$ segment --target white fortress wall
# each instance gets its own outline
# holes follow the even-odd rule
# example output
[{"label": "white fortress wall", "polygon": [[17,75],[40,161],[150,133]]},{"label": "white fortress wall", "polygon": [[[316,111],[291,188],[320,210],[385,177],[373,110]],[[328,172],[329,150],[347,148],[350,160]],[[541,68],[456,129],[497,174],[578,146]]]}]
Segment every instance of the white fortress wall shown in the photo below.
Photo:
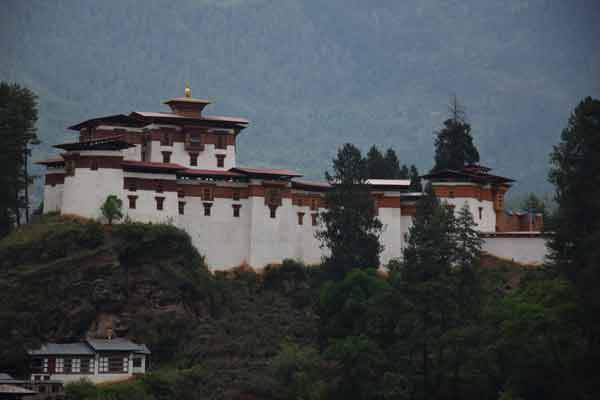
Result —
[{"label": "white fortress wall", "polygon": [[[494,232],[496,227],[496,215],[494,210],[492,201],[473,199],[475,198],[442,198],[441,201],[454,206],[455,215],[457,216],[464,204],[467,204],[479,231],[484,232]],[[481,208],[481,214],[479,213]]]},{"label": "white fortress wall", "polygon": [[43,212],[46,213],[51,212],[60,211],[62,207],[63,184],[55,184],[54,186],[48,185],[44,185],[44,195]]},{"label": "white fortress wall", "polygon": [[380,240],[381,243],[384,247],[383,251],[380,256],[380,260],[381,264],[387,264],[390,260],[402,257],[403,240],[401,210],[400,208],[379,208],[379,219],[383,225],[383,229]]},{"label": "white fortress wall", "polygon": [[546,240],[541,236],[529,237],[524,235],[519,237],[517,233],[515,236],[507,237],[498,236],[494,237],[488,237],[484,238],[483,251],[498,257],[526,264],[539,264],[543,263],[548,252],[546,245]]}]

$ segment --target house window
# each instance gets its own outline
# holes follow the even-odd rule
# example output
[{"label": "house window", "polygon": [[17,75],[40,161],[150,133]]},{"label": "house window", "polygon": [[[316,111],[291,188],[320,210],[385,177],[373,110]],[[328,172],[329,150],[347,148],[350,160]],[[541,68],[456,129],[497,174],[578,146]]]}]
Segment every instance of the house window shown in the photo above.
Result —
[{"label": "house window", "polygon": [[141,161],[146,161],[146,150],[142,150],[141,155]]},{"label": "house window", "polygon": [[98,161],[96,160],[92,160],[91,163],[91,170],[98,170]]},{"label": "house window", "polygon": [[298,219],[298,225],[303,225],[303,218],[305,214],[304,212],[299,212],[297,213]]},{"label": "house window", "polygon": [[204,210],[204,216],[209,216],[211,215],[211,211],[212,203],[207,203],[206,201],[204,204],[203,202]]},{"label": "house window", "polygon": [[162,134],[160,144],[163,146],[171,146],[172,144],[172,138],[170,133],[166,133],[166,132]]},{"label": "house window", "polygon": [[182,189],[177,191],[179,192],[177,194],[179,199],[180,198],[184,198],[185,196],[185,191]]},{"label": "house window", "polygon": [[63,373],[64,371],[64,359],[62,358],[56,358],[55,363],[55,373]]},{"label": "house window", "polygon": [[318,209],[318,199],[311,199],[311,202],[310,209],[313,210],[313,211]]},{"label": "house window", "polygon": [[179,215],[184,215],[184,210],[186,202],[180,201],[178,203],[178,209]]},{"label": "house window", "polygon": [[226,137],[222,135],[217,135],[217,148],[220,149],[225,149],[226,147],[226,140],[225,142]]},{"label": "house window", "polygon": [[129,184],[128,190],[131,191],[137,191],[137,182],[133,181],[130,181]]},{"label": "house window", "polygon": [[234,217],[238,218],[240,215],[240,211],[241,205],[239,204],[234,204],[232,205],[233,209],[233,217]]},{"label": "house window", "polygon": [[115,373],[119,373],[128,372],[129,368],[129,361],[128,357],[118,356],[111,356],[107,358],[108,368],[108,372]]},{"label": "house window", "polygon": [[81,360],[78,358],[75,358],[71,359],[71,372],[74,373],[80,373],[81,371]]},{"label": "house window", "polygon": [[127,195],[129,202],[129,208],[132,209],[136,209],[136,201],[138,197],[138,196],[133,195],[129,195],[128,197]]},{"label": "house window", "polygon": [[158,182],[156,184],[156,189],[155,189],[157,193],[162,193],[163,191],[163,187],[162,183]]},{"label": "house window", "polygon": [[454,192],[455,191],[451,190],[449,192],[449,198],[453,198],[455,197]]},{"label": "house window", "polygon": [[65,174],[68,176],[74,176],[75,172],[75,162],[72,160],[67,160],[65,164]]},{"label": "house window", "polygon": [[134,357],[136,358],[133,358],[133,368],[141,368],[142,366],[142,358],[138,357]]},{"label": "house window", "polygon": [[273,205],[271,205],[269,206],[270,210],[270,218],[276,218],[276,214],[277,206]]},{"label": "house window", "polygon": [[478,208],[479,217],[480,221],[482,218],[483,208],[481,207]]},{"label": "house window", "polygon": [[166,198],[162,197],[157,197],[159,196],[155,197],[156,203],[156,209],[159,210],[163,210],[164,200]]},{"label": "house window", "polygon": [[80,368],[82,373],[93,373],[94,371],[94,360],[89,358],[85,358],[80,360]]},{"label": "house window", "polygon": [[313,213],[312,215],[311,213],[312,225],[313,226],[317,226],[318,222],[318,215],[317,213]]},{"label": "house window", "polygon": [[169,151],[161,151],[163,158],[163,163],[170,163],[171,157],[171,152]]},{"label": "house window", "polygon": [[198,157],[198,153],[191,153],[189,154],[190,158],[190,166],[196,166],[199,164],[197,163]]},{"label": "house window", "polygon": [[240,199],[240,191],[239,189],[235,189],[233,190],[233,194],[232,196],[234,201],[239,201]]},{"label": "house window", "polygon": [[109,366],[108,368],[109,363],[108,361],[108,357],[100,357],[98,363],[98,372],[103,373],[109,372],[108,371]]},{"label": "house window", "polygon": [[202,193],[202,200],[207,201],[213,201],[213,193],[212,188],[208,187],[207,188],[203,188]]},{"label": "house window", "polygon": [[224,166],[224,160],[226,156],[227,155],[219,154],[217,156],[216,154],[217,162],[217,167],[219,168],[223,168]]}]

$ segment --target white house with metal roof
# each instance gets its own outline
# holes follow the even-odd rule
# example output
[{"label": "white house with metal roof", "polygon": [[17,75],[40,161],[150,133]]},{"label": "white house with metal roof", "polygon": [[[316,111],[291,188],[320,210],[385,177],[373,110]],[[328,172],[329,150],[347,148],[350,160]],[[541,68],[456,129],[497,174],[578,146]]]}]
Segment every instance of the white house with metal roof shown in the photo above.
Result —
[{"label": "white house with metal roof", "polygon": [[97,383],[126,380],[136,375],[144,374],[148,370],[150,351],[145,345],[137,344],[125,338],[99,339],[89,338],[82,342],[72,343],[46,343],[37,349],[27,350],[31,360],[31,381],[55,380],[67,383],[84,379]]}]

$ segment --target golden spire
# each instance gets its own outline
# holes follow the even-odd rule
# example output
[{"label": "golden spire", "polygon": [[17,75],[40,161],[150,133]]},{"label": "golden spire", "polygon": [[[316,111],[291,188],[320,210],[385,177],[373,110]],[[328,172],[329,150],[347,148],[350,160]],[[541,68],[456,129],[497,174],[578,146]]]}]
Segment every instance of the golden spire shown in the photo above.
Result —
[{"label": "golden spire", "polygon": [[191,98],[191,88],[189,87],[189,83],[186,83],[185,90],[185,97],[187,98]]}]

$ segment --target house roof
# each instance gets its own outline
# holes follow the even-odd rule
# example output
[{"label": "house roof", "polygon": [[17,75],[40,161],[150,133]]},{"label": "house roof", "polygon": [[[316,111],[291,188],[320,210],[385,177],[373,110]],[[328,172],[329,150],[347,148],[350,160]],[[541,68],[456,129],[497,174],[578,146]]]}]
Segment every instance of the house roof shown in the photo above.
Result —
[{"label": "house roof", "polygon": [[85,340],[89,346],[96,351],[131,351],[136,353],[145,354],[150,354],[150,350],[148,349],[146,345],[140,345],[133,342],[129,340],[124,338],[102,339],[93,339],[89,338]]},{"label": "house roof", "polygon": [[16,381],[16,379],[10,375],[6,373],[0,373],[0,381]]},{"label": "house roof", "polygon": [[185,176],[213,177],[220,177],[241,178],[246,177],[246,175],[239,173],[234,172],[230,170],[217,170],[195,169],[183,169],[185,170],[178,171],[178,175]]},{"label": "house roof", "polygon": [[314,181],[308,180],[292,179],[292,187],[297,189],[304,190],[321,191],[325,191],[330,190],[331,186],[328,182],[324,181]]},{"label": "house roof", "polygon": [[271,178],[277,177],[282,178],[287,178],[300,177],[303,175],[292,170],[282,169],[258,168],[248,167],[237,167],[230,169],[230,171],[237,172],[251,177],[255,177],[264,178],[264,177]]},{"label": "house roof", "polygon": [[31,390],[18,386],[7,384],[0,384],[0,394],[24,394],[22,395],[29,394],[37,394],[38,392]]},{"label": "house roof", "polygon": [[79,342],[81,343],[47,343],[43,345],[38,349],[28,350],[28,355],[93,355],[94,351],[85,343]]},{"label": "house roof", "polygon": [[136,146],[123,140],[123,135],[117,135],[99,139],[95,139],[84,141],[67,143],[55,145],[53,147],[68,151],[85,150],[119,150]]},{"label": "house roof", "polygon": [[68,127],[68,129],[78,131],[82,128],[88,126],[94,126],[99,125],[104,123],[108,124],[112,124],[121,126],[136,127],[140,127],[146,125],[144,121],[134,118],[130,115],[120,114],[111,115],[89,119]]},{"label": "house roof", "polygon": [[48,167],[51,166],[59,166],[64,164],[65,162],[63,158],[59,157],[55,157],[48,159],[44,160],[35,162],[35,164],[42,165],[44,165]]},{"label": "house roof", "polygon": [[514,180],[509,178],[487,173],[491,170],[490,168],[478,165],[467,165],[460,170],[448,169],[433,170],[429,174],[423,175],[420,177],[432,181],[443,181],[447,182],[451,181],[455,181],[462,182],[460,181],[474,182],[487,183],[506,184],[514,182]]},{"label": "house roof", "polygon": [[150,162],[142,161],[124,160],[121,164],[124,170],[131,171],[149,172],[160,173],[160,172],[167,173],[174,173],[181,170],[185,170],[186,168],[178,164],[172,163]]},{"label": "house roof", "polygon": [[135,111],[130,114],[132,117],[136,117],[148,120],[153,120],[157,119],[164,120],[171,120],[194,123],[205,122],[222,122],[236,124],[246,125],[250,122],[246,119],[237,117],[203,115],[201,116],[191,116],[181,115],[169,112],[149,112]]}]

